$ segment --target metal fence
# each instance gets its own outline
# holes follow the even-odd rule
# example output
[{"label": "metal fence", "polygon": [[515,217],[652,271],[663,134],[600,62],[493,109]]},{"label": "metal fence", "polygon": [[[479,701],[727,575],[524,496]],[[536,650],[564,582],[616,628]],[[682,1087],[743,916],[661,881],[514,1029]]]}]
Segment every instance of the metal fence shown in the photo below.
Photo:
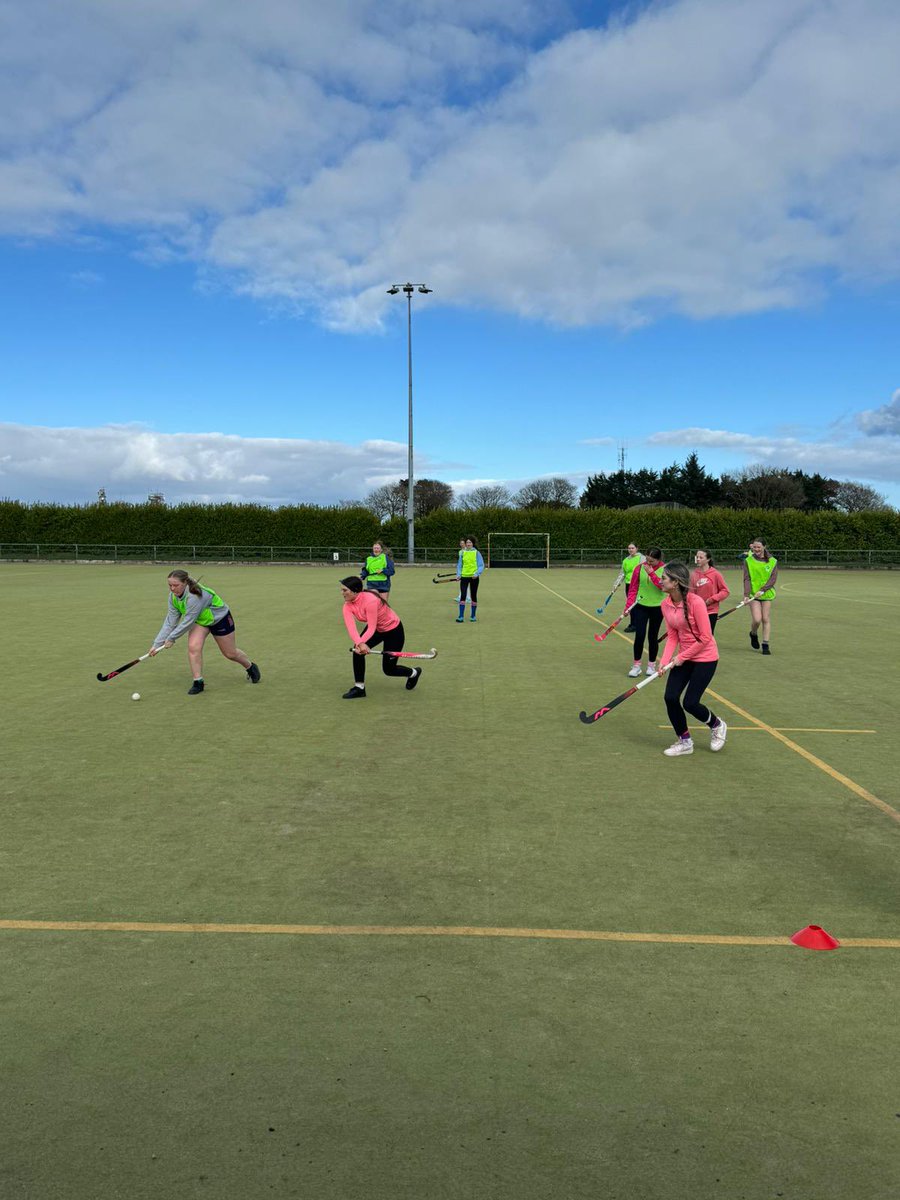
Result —
[{"label": "metal fence", "polygon": [[[143,562],[177,564],[201,562],[343,564],[360,565],[370,551],[370,546],[266,546],[191,544],[115,544],[38,542],[34,543],[0,543],[0,561]],[[775,547],[773,552],[782,565],[800,567],[900,567],[900,550],[879,550],[864,548],[845,550],[786,549]],[[572,548],[554,547],[551,542],[550,566],[618,566],[623,555],[623,547],[588,547]],[[416,546],[415,557],[416,565],[455,563],[459,547]],[[721,566],[739,566],[747,547],[712,549],[713,556]],[[692,547],[669,547],[667,558],[690,561],[693,555]],[[398,565],[404,565],[406,550],[398,549]]]}]

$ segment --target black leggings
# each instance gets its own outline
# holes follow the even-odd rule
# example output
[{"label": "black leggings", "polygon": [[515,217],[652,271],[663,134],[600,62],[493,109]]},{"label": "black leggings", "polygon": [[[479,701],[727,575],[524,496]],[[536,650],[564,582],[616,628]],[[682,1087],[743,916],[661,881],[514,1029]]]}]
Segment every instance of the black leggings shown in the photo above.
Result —
[{"label": "black leggings", "polygon": [[648,606],[637,603],[632,609],[630,615],[631,621],[635,628],[634,647],[634,660],[639,661],[642,657],[644,647],[645,635],[648,640],[648,652],[650,661],[655,662],[657,657],[659,642],[659,633],[662,621],[662,615],[661,606]]},{"label": "black leggings", "polygon": [[[383,633],[375,633],[365,640],[366,645],[373,647],[383,643],[385,650],[400,651],[404,645],[405,637],[402,621],[395,628]],[[388,655],[383,655],[381,659],[384,675],[407,677],[412,676],[412,669],[401,665],[397,659]],[[355,683],[359,684],[364,682],[367,656],[353,652],[353,671]]]},{"label": "black leggings", "polygon": [[709,618],[711,630],[714,634],[716,624],[718,619],[718,614],[714,614],[710,613]]},{"label": "black leggings", "polygon": [[[716,719],[714,714],[699,700],[714,676],[718,661],[706,662],[689,661],[670,669],[667,675],[665,694],[665,701],[668,715],[676,735],[681,736],[689,730],[685,710],[705,724],[711,726]],[[684,695],[680,701],[682,691]]]},{"label": "black leggings", "polygon": [[478,575],[473,577],[461,577],[460,582],[460,601],[464,603],[467,597],[467,593],[470,593],[470,602],[473,606],[477,604],[477,598],[479,579]]}]

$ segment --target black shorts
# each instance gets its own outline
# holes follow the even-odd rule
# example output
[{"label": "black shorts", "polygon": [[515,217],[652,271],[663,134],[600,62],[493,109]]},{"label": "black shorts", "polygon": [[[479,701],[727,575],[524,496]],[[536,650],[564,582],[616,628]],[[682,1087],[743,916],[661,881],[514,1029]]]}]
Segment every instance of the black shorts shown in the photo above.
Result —
[{"label": "black shorts", "polygon": [[230,611],[212,625],[208,627],[211,634],[216,637],[222,637],[234,633],[235,629],[235,625],[233,617]]}]

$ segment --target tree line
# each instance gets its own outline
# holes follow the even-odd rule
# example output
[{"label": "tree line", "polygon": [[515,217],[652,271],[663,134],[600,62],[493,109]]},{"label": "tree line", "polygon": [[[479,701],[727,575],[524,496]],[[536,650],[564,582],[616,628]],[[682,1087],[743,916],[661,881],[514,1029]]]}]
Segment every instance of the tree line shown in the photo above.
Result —
[{"label": "tree line", "polygon": [[[701,511],[718,507],[746,510],[794,510],[810,512],[830,511],[848,513],[890,511],[884,496],[868,485],[853,480],[838,480],[815,473],[756,465],[716,477],[706,471],[695,451],[683,461],[662,469],[619,470],[590,476],[582,493],[565,477],[540,478],[513,492],[501,485],[484,485],[456,496],[449,483],[425,478],[414,482],[414,514],[418,519],[445,507],[472,512],[487,508],[530,509],[612,508],[621,510],[641,506],[683,507]],[[403,479],[374,489],[361,503],[382,521],[406,515],[408,481]],[[347,501],[346,506],[360,503]]]}]

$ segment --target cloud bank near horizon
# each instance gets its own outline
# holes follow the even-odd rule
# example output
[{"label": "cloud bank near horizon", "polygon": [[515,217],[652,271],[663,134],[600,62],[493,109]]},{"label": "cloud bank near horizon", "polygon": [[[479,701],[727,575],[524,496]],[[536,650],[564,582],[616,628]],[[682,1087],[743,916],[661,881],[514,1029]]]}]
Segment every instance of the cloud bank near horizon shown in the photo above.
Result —
[{"label": "cloud bank near horizon", "polygon": [[[406,477],[407,449],[403,443],[373,440],[354,445],[337,441],[248,437],[215,433],[161,433],[136,425],[113,425],[96,428],[61,428],[0,424],[0,496],[31,502],[91,503],[102,486],[109,501],[143,502],[150,493],[163,492],[168,502],[243,502],[279,505],[302,503],[330,504],[363,499],[374,488]],[[854,422],[864,433],[844,440],[829,438],[770,437],[696,427],[658,432],[643,440],[649,464],[660,447],[670,447],[681,453],[712,451],[733,469],[751,463],[802,469],[843,479],[850,478],[896,487],[900,476],[900,391],[887,406],[858,414]],[[479,486],[501,484],[513,493],[536,478],[565,477],[582,489],[596,468],[551,470],[519,478],[477,477],[464,473],[468,464],[416,455],[416,476],[444,479],[459,497]],[[729,466],[709,467],[713,474],[728,470]]]}]

